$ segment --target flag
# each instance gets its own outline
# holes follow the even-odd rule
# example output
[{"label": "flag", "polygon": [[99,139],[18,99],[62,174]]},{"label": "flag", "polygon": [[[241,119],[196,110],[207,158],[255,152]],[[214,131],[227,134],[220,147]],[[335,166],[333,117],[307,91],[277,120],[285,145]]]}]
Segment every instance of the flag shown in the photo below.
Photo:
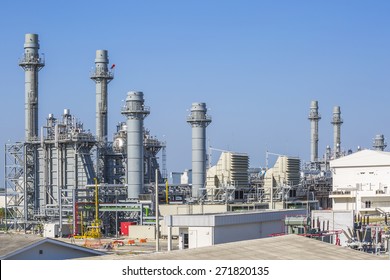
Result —
[{"label": "flag", "polygon": [[111,68],[109,69],[111,69],[115,68],[115,64],[112,64]]}]

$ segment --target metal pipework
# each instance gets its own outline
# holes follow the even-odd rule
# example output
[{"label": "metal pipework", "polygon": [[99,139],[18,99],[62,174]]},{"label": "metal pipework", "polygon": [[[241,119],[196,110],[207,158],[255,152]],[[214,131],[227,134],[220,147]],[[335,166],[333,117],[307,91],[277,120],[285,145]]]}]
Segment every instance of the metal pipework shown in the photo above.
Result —
[{"label": "metal pipework", "polygon": [[191,109],[191,114],[188,116],[187,121],[192,127],[192,198],[200,198],[203,193],[199,190],[204,187],[206,179],[206,128],[211,122],[211,117],[206,114],[207,113],[206,104],[204,103],[193,103]]},{"label": "metal pipework", "polygon": [[96,135],[97,141],[105,143],[107,142],[108,128],[107,96],[108,92],[107,87],[108,83],[114,78],[113,72],[109,70],[107,65],[109,63],[107,50],[97,50],[96,53],[95,64],[95,68],[91,75],[91,79],[95,81],[96,85]]},{"label": "metal pipework", "polygon": [[39,48],[39,42],[37,34],[25,34],[24,52],[24,56],[19,60],[19,66],[21,66],[25,72],[25,140],[28,141],[37,140],[38,136],[38,74],[39,70],[43,68],[45,64],[44,59],[40,57],[38,52]]},{"label": "metal pipework", "polygon": [[128,195],[128,199],[139,199],[139,194],[143,192],[144,184],[144,158],[143,135],[143,121],[146,116],[150,114],[150,110],[149,107],[144,106],[143,92],[132,91],[127,93],[126,103],[121,113],[127,117],[127,175]]},{"label": "metal pipework", "polygon": [[384,151],[387,146],[386,142],[385,144],[385,139],[383,134],[378,134],[374,139],[373,146],[374,150],[380,151]]},{"label": "metal pipework", "polygon": [[318,127],[319,121],[321,117],[318,112],[318,101],[312,101],[311,104],[310,111],[308,119],[310,120],[311,126],[311,162],[317,162],[318,160],[318,143],[319,139],[318,132]]},{"label": "metal pipework", "polygon": [[335,106],[333,109],[333,118],[331,124],[333,125],[334,131],[333,135],[334,137],[334,146],[333,148],[334,158],[338,158],[340,156],[341,148],[341,132],[340,134],[341,128],[341,124],[343,124],[343,120],[341,118],[341,111],[339,106]]}]

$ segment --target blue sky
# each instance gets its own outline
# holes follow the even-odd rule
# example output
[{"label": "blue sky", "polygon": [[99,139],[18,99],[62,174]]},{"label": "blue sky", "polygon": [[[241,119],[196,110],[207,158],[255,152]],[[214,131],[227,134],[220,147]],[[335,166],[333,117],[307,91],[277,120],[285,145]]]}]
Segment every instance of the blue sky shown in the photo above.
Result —
[{"label": "blue sky", "polygon": [[[167,141],[167,155],[168,171],[180,171],[191,166],[191,129],[185,120],[192,102],[206,102],[213,120],[207,131],[208,144],[216,148],[248,153],[251,167],[265,166],[265,150],[276,153],[298,156],[304,161],[310,160],[310,124],[307,119],[311,100],[318,100],[321,114],[319,151],[322,156],[326,145],[333,145],[331,120],[333,106],[340,105],[344,122],[342,129],[342,149],[370,148],[375,135],[380,133],[390,137],[389,117],[390,91],[390,1],[262,1],[258,0],[172,1],[21,1],[16,0],[3,2],[0,11],[0,27],[2,63],[0,78],[2,101],[0,105],[1,123],[0,143],[20,141],[24,136],[24,74],[17,61],[23,54],[24,33],[39,33],[41,52],[45,54],[46,66],[40,72],[39,113],[41,126],[50,112],[59,117],[66,107],[84,123],[84,127],[95,132],[95,84],[89,77],[97,49],[108,49],[111,63],[116,63],[115,78],[109,85],[109,135],[114,134],[116,123],[126,120],[119,112],[128,91],[133,90],[143,91],[151,113],[145,120],[145,126],[156,136]],[[4,158],[3,147],[0,156]]]}]

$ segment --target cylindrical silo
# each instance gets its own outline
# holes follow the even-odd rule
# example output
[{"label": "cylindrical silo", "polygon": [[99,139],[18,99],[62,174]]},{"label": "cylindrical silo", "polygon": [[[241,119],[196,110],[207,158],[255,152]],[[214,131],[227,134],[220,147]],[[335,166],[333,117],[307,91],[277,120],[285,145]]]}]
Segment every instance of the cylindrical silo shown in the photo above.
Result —
[{"label": "cylindrical silo", "polygon": [[331,124],[333,125],[334,131],[333,135],[334,137],[334,145],[333,150],[334,158],[338,158],[340,156],[341,148],[341,125],[343,122],[343,120],[341,118],[341,111],[339,106],[335,106],[333,109],[333,118]]},{"label": "cylindrical silo", "polygon": [[139,194],[143,192],[144,182],[144,158],[143,135],[143,120],[150,112],[149,108],[144,105],[143,92],[132,91],[127,93],[126,103],[122,110],[122,114],[127,116],[127,121],[127,175],[128,195],[128,199],[139,199]]},{"label": "cylindrical silo", "polygon": [[38,134],[38,71],[44,67],[44,59],[40,57],[38,52],[39,48],[39,42],[37,34],[26,34],[25,37],[24,52],[24,56],[20,59],[19,64],[25,72],[25,140],[28,141],[37,140]]},{"label": "cylindrical silo", "polygon": [[211,118],[207,114],[206,103],[193,103],[191,109],[191,113],[189,117],[188,115],[187,121],[192,127],[192,198],[200,198],[203,193],[199,190],[204,187],[206,179],[206,128],[211,122]]},{"label": "cylindrical silo", "polygon": [[310,120],[311,128],[311,133],[310,131],[311,139],[311,162],[317,162],[318,160],[318,144],[319,138],[318,133],[319,121],[321,118],[318,112],[318,101],[313,101],[311,102],[310,113],[308,119]]},{"label": "cylindrical silo", "polygon": [[95,63],[95,67],[94,71],[91,75],[91,79],[95,81],[96,85],[96,137],[98,142],[107,142],[108,128],[108,103],[107,99],[108,89],[107,85],[113,78],[113,74],[108,68],[108,63],[109,63],[107,50],[97,50],[96,53]]}]

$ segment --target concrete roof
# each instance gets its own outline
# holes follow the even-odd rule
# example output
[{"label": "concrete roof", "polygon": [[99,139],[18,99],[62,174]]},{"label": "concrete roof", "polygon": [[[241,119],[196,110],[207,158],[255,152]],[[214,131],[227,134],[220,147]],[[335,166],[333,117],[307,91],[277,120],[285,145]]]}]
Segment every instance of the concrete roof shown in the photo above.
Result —
[{"label": "concrete roof", "polygon": [[26,250],[47,242],[59,246],[67,247],[73,249],[81,251],[87,252],[94,255],[104,255],[105,253],[91,249],[68,243],[54,239],[49,238],[45,238],[34,235],[16,234],[0,234],[0,259],[5,259],[14,255],[21,253]]},{"label": "concrete roof", "polygon": [[270,210],[262,210],[227,213],[209,214],[181,215],[164,216],[165,222],[167,226],[180,227],[211,227],[218,226],[235,225],[251,223],[255,223],[279,220],[283,220],[287,216],[305,215],[307,211],[306,209],[288,209]]},{"label": "concrete roof", "polygon": [[330,161],[330,167],[352,167],[373,166],[390,166],[390,152],[386,152],[373,150],[363,150],[358,152]]},{"label": "concrete roof", "polygon": [[349,248],[337,246],[305,237],[296,235],[287,235],[283,236],[221,244],[207,247],[192,249],[136,255],[109,255],[87,258],[80,258],[79,260],[85,259],[92,260],[128,260],[132,259],[139,260],[377,260],[388,259],[388,256],[378,256],[354,250]]}]

